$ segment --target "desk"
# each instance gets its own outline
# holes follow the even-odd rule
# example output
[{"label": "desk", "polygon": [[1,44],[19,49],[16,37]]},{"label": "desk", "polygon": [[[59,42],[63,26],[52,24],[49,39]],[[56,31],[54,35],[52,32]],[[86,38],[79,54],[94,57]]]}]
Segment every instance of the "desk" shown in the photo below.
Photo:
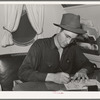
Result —
[{"label": "desk", "polygon": [[[21,83],[15,86],[13,90],[16,91],[59,91],[57,90],[67,91],[66,86],[65,88],[64,84],[59,84],[51,82],[24,82],[26,83]],[[100,82],[100,70],[96,70],[93,75],[89,76],[91,77],[89,78],[96,79]],[[85,91],[87,91],[86,89]],[[78,89],[78,91],[79,91],[79,90]],[[80,91],[81,91],[81,90],[80,89]],[[83,91],[83,90],[82,89],[82,91]]]}]

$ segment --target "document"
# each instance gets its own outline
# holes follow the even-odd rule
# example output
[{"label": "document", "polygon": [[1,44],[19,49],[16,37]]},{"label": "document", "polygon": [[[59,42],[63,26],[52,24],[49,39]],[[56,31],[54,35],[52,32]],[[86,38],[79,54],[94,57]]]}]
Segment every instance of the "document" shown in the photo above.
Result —
[{"label": "document", "polygon": [[88,79],[90,80],[82,81],[77,82],[79,81],[72,81],[67,84],[64,84],[67,90],[85,90],[89,87],[87,86],[97,85],[99,90],[100,88],[100,82],[99,82],[95,79]]}]

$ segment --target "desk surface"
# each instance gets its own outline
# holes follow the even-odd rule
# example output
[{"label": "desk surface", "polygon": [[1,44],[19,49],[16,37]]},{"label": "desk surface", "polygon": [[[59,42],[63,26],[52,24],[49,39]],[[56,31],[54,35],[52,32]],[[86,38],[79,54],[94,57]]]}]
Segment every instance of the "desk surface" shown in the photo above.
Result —
[{"label": "desk surface", "polygon": [[58,84],[51,82],[27,82],[19,84],[14,87],[14,91],[53,91],[64,90],[65,92],[66,89],[64,85],[65,84]]},{"label": "desk surface", "polygon": [[[15,86],[13,90],[16,91],[59,91],[57,90],[67,91],[67,90],[64,84],[59,84],[51,82],[24,82],[26,83],[21,83]],[[95,71],[94,76],[93,74],[91,78],[94,79],[97,79],[100,83],[100,70],[96,71]],[[85,91],[87,91],[86,89]],[[78,91],[79,91],[79,90],[78,89]],[[80,91],[81,91],[81,90],[80,89]],[[82,89],[82,91],[83,91],[83,90]]]}]

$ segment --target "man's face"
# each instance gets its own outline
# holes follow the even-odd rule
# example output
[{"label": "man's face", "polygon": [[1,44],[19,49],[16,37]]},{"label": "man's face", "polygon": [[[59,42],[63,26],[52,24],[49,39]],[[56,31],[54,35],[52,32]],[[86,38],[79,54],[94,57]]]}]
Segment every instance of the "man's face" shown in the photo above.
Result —
[{"label": "man's face", "polygon": [[58,41],[59,45],[63,48],[67,46],[68,45],[73,42],[73,41],[77,36],[78,35],[74,33],[66,30],[64,30],[60,32],[58,36]]}]

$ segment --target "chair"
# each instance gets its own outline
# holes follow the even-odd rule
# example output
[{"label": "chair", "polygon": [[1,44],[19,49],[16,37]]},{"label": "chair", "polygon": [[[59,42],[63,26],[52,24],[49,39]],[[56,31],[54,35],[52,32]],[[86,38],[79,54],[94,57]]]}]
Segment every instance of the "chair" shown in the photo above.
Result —
[{"label": "chair", "polygon": [[0,58],[0,82],[2,91],[12,91],[14,84],[14,80],[18,80],[18,76],[17,73],[18,75],[18,70],[24,59],[26,55],[27,54],[18,55],[20,54],[16,54],[10,55],[12,54],[8,55],[10,54],[6,55],[1,55]]}]

